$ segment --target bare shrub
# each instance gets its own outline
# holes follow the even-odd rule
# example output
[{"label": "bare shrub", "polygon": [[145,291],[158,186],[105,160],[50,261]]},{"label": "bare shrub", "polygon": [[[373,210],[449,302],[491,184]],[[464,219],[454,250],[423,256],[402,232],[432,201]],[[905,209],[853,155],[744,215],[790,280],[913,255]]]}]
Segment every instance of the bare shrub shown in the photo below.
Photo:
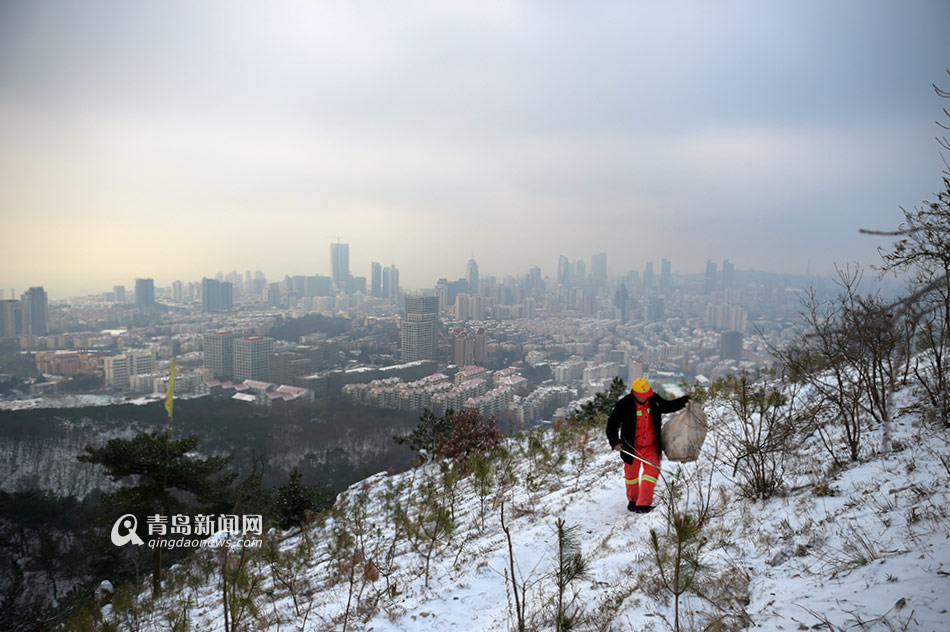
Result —
[{"label": "bare shrub", "polygon": [[464,458],[474,452],[489,452],[499,445],[503,436],[501,432],[496,426],[496,420],[494,416],[485,417],[476,410],[464,410],[452,416],[452,431],[446,435],[441,436],[435,444],[433,451],[437,456],[444,458]]},{"label": "bare shrub", "polygon": [[789,462],[788,455],[794,451],[797,432],[795,401],[798,391],[785,392],[764,382],[756,382],[747,372],[737,376],[731,376],[720,382],[720,390],[725,393],[725,404],[738,422],[726,426],[724,432],[726,459],[732,467],[732,475],[737,478],[738,488],[745,497],[752,499],[766,499],[771,497],[783,487]]}]

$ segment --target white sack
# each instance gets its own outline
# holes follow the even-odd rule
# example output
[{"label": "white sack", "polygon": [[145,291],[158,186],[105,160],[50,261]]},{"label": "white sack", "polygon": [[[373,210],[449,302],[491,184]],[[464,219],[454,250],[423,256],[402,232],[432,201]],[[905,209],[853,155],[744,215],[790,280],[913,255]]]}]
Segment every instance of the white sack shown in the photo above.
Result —
[{"label": "white sack", "polygon": [[701,407],[690,400],[685,408],[673,414],[663,426],[661,432],[662,449],[669,460],[683,462],[696,461],[707,432],[707,423],[705,415]]}]

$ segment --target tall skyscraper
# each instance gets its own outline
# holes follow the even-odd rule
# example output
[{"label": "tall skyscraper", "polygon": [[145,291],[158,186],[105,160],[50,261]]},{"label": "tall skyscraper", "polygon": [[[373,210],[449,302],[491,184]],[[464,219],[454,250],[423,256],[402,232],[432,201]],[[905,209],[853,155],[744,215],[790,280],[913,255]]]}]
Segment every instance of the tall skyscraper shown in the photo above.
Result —
[{"label": "tall skyscraper", "polygon": [[474,295],[479,293],[479,276],[478,265],[474,259],[470,259],[466,266],[466,279],[468,283],[468,293]]},{"label": "tall skyscraper", "polygon": [[202,283],[202,311],[209,313],[217,313],[229,310],[233,307],[233,291],[231,282],[224,282],[209,278],[203,278]]},{"label": "tall skyscraper", "polygon": [[571,281],[576,285],[582,285],[586,283],[587,277],[586,263],[582,260],[578,260],[574,262],[572,268]]},{"label": "tall skyscraper", "polygon": [[464,322],[470,320],[471,316],[470,311],[470,295],[464,293],[460,293],[455,295],[455,317],[457,321]]},{"label": "tall skyscraper", "polygon": [[394,266],[390,266],[383,269],[382,288],[382,294],[384,298],[388,298],[394,300],[398,300],[399,292],[399,270]]},{"label": "tall skyscraper", "polygon": [[620,313],[621,323],[626,323],[628,318],[627,309],[629,294],[625,284],[621,282],[621,286],[615,294],[614,301],[615,306],[619,309]]},{"label": "tall skyscraper", "polygon": [[668,295],[672,293],[671,270],[671,262],[664,258],[661,261],[660,292],[664,295]]},{"label": "tall skyscraper", "polygon": [[557,278],[560,283],[566,285],[570,283],[570,263],[566,256],[562,255],[558,257],[557,272]]},{"label": "tall skyscraper", "polygon": [[0,301],[0,339],[10,339],[15,338],[21,333],[22,327],[22,303],[18,300],[11,299]]},{"label": "tall skyscraper", "polygon": [[332,280],[335,286],[339,289],[344,289],[350,277],[349,260],[349,245],[345,243],[331,243],[330,248]]},{"label": "tall skyscraper", "polygon": [[141,278],[135,280],[135,287],[136,305],[138,309],[145,310],[152,310],[155,306],[154,280],[150,278]]},{"label": "tall skyscraper", "polygon": [[119,304],[123,304],[127,301],[125,287],[121,285],[116,285],[118,286],[114,286],[113,292],[114,296],[114,301]]},{"label": "tall skyscraper", "polygon": [[448,308],[449,304],[448,295],[449,297],[449,287],[447,279],[443,278],[440,278],[437,283],[435,289],[436,295],[439,300],[439,307],[440,313]]},{"label": "tall skyscraper", "polygon": [[281,296],[281,288],[279,283],[271,283],[266,286],[266,301],[268,305],[277,307],[282,305]]},{"label": "tall skyscraper", "polygon": [[542,279],[541,269],[538,267],[531,268],[526,276],[525,287],[527,294],[531,296],[537,296],[544,293],[544,285]]},{"label": "tall skyscraper", "polygon": [[478,295],[474,295],[470,297],[470,307],[469,305],[470,318],[477,320],[484,320],[486,317],[486,300],[484,296]]},{"label": "tall skyscraper", "polygon": [[607,257],[606,253],[600,253],[592,256],[591,267],[591,279],[594,285],[599,287],[605,285],[607,280]]},{"label": "tall skyscraper", "polygon": [[215,378],[223,380],[231,380],[234,376],[234,340],[242,338],[241,334],[230,331],[206,332],[203,337],[204,347],[204,365],[212,374]]},{"label": "tall skyscraper", "polygon": [[183,281],[177,280],[172,283],[172,299],[179,302],[183,300],[184,296],[184,286]]},{"label": "tall skyscraper", "polygon": [[382,268],[380,262],[371,262],[371,296],[376,297],[382,297]]},{"label": "tall skyscraper", "polygon": [[269,372],[269,362],[274,349],[274,339],[263,337],[234,338],[233,347],[234,381],[253,380],[267,380]]},{"label": "tall skyscraper", "polygon": [[652,290],[654,286],[654,267],[653,262],[647,262],[643,277],[643,285],[646,290]]},{"label": "tall skyscraper", "polygon": [[707,260],[704,287],[704,294],[710,294],[717,289],[717,271],[716,264],[710,260]]},{"label": "tall skyscraper", "polygon": [[413,295],[406,297],[406,314],[402,324],[402,362],[411,362],[419,360],[437,360],[439,327],[438,296],[427,296]]},{"label": "tall skyscraper", "polygon": [[30,289],[21,296],[22,310],[22,332],[35,335],[45,335],[49,333],[49,322],[47,298],[47,294],[41,286],[28,288]]},{"label": "tall skyscraper", "polygon": [[237,271],[233,271],[225,277],[225,281],[231,284],[232,297],[236,297],[240,298],[243,294],[243,277]]},{"label": "tall skyscraper", "polygon": [[727,259],[722,262],[722,287],[728,289],[734,287],[734,276],[735,266]]}]

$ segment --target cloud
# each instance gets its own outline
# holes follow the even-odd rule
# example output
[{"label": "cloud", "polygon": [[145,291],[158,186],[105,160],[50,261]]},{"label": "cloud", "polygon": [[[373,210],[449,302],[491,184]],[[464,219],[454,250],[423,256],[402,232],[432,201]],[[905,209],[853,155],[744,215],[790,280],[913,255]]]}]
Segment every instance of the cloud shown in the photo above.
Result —
[{"label": "cloud", "polygon": [[[605,250],[613,273],[678,252],[677,270],[729,256],[741,267],[772,268],[841,255],[874,254],[873,247],[849,232],[864,224],[884,228],[897,223],[896,207],[929,196],[941,166],[932,139],[940,104],[928,87],[943,78],[947,50],[941,30],[950,13],[946,3],[798,3],[782,5],[742,2],[659,5],[610,1],[582,7],[570,2],[355,3],[192,3],[0,4],[0,201],[6,230],[29,252],[81,238],[90,250],[109,252],[119,242],[179,243],[177,275],[197,277],[217,268],[264,268],[270,275],[327,270],[326,244],[340,236],[350,243],[353,262],[387,261],[401,267],[406,284],[422,287],[460,267],[474,251],[489,274],[521,274],[535,264],[551,274],[559,253],[577,260]],[[0,254],[0,265],[21,284],[45,282],[8,255]],[[159,267],[162,250],[138,249],[137,260]],[[46,218],[44,231],[36,231],[34,217]]]}]

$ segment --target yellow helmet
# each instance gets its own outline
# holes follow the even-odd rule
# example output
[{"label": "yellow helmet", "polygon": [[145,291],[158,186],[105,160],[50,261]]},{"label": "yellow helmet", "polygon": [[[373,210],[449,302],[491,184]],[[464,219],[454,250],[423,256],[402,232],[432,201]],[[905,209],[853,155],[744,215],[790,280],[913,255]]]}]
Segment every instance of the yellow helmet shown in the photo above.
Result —
[{"label": "yellow helmet", "polygon": [[651,386],[648,380],[644,378],[637,378],[632,385],[632,390],[634,394],[647,398],[651,397],[653,393]]}]

